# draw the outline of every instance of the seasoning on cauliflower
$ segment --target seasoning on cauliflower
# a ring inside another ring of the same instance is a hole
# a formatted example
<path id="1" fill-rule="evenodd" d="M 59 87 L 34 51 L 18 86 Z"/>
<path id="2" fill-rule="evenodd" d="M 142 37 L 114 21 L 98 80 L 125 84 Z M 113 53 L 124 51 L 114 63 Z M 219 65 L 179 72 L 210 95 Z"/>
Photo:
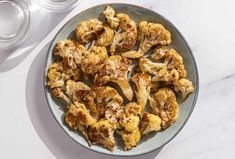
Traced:
<path id="1" fill-rule="evenodd" d="M 52 92 L 53 94 L 56 98 L 63 99 L 67 104 L 71 105 L 72 103 L 71 99 L 60 89 L 62 88 L 55 87 L 57 88 L 53 88 Z"/>
<path id="2" fill-rule="evenodd" d="M 150 105 L 154 113 L 159 116 L 162 119 L 161 126 L 164 130 L 165 129 L 172 125 L 176 120 L 178 116 L 178 104 L 176 100 L 175 93 L 169 88 L 161 88 L 151 97 L 149 98 L 150 102 Z"/>
<path id="3" fill-rule="evenodd" d="M 137 39 L 137 30 L 136 23 L 130 19 L 131 18 L 127 15 L 122 13 L 118 14 L 117 15 L 118 19 L 119 17 L 120 22 L 119 27 L 116 33 L 115 33 L 113 41 L 110 47 L 110 53 L 111 55 L 115 54 L 116 50 L 116 49 L 125 50 L 131 49 L 135 44 Z"/>
<path id="4" fill-rule="evenodd" d="M 126 151 L 131 149 L 137 145 L 141 137 L 141 134 L 139 129 L 138 127 L 133 130 L 134 131 L 129 132 L 125 130 L 118 131 L 117 133 L 120 135 L 121 135 L 122 138 L 124 143 L 124 150 Z"/>
<path id="5" fill-rule="evenodd" d="M 142 73 L 136 73 L 131 79 L 132 82 L 135 83 L 135 90 L 134 88 L 135 95 L 137 99 L 137 103 L 141 105 L 142 106 L 142 110 L 144 110 L 146 104 L 150 93 L 151 77 L 149 75 Z"/>
<path id="6" fill-rule="evenodd" d="M 159 116 L 145 112 L 142 117 L 141 123 L 140 126 L 140 130 L 142 135 L 146 135 L 150 133 L 151 132 L 156 131 L 156 132 L 161 130 L 161 118 Z"/>
<path id="7" fill-rule="evenodd" d="M 65 115 L 64 119 L 67 124 L 71 129 L 75 130 L 79 130 L 85 137 L 89 145 L 90 145 L 90 142 L 87 134 L 87 130 L 86 127 L 92 125 L 96 123 L 96 120 L 94 118 L 93 119 L 89 113 L 86 109 L 84 104 L 80 103 L 74 102 L 74 104 L 71 104 L 68 109 L 67 113 Z"/>
<path id="8" fill-rule="evenodd" d="M 139 66 L 142 72 L 151 74 L 152 75 L 158 75 L 158 74 L 161 69 L 165 69 L 166 67 L 167 66 L 163 63 L 157 63 L 153 62 L 148 59 L 144 57 L 141 57 L 139 60 Z"/>
<path id="9" fill-rule="evenodd" d="M 168 47 L 162 46 L 164 47 L 156 47 L 153 52 L 151 56 L 152 59 L 155 60 L 160 60 L 164 58 L 165 56 L 169 51 L 170 50 L 166 48 Z"/>
<path id="10" fill-rule="evenodd" d="M 180 78 L 185 78 L 187 76 L 187 72 L 185 68 L 183 62 L 183 58 L 175 51 L 177 50 L 171 49 L 165 54 L 164 64 L 165 63 L 167 67 L 167 69 L 176 69 L 178 71 Z"/>
<path id="11" fill-rule="evenodd" d="M 73 57 L 76 64 L 80 67 L 81 65 L 81 63 L 86 55 L 90 53 L 89 52 L 85 47 L 85 46 L 79 43 L 75 43 L 76 49 L 74 50 L 77 50 L 73 53 Z"/>
<path id="12" fill-rule="evenodd" d="M 115 34 L 114 30 L 107 25 L 104 25 L 103 29 L 104 27 L 104 29 L 102 33 L 100 34 L 98 38 L 97 37 L 96 45 L 101 46 L 107 47 L 107 46 L 111 45 L 114 37 L 114 32 Z"/>
<path id="13" fill-rule="evenodd" d="M 183 101 L 185 100 L 190 93 L 194 92 L 194 86 L 193 84 L 190 80 L 186 79 L 180 79 L 180 80 L 176 82 L 172 85 L 174 85 L 174 91 L 181 94 L 181 97 Z"/>
<path id="14" fill-rule="evenodd" d="M 107 148 L 112 151 L 113 151 L 115 147 L 114 132 L 116 128 L 115 125 L 113 125 L 106 119 L 103 118 L 101 119 L 90 127 L 89 132 L 88 134 L 89 138 L 93 144 L 99 144 Z"/>
<path id="15" fill-rule="evenodd" d="M 70 68 L 74 66 L 73 54 L 76 50 L 76 48 L 73 42 L 74 41 L 72 41 L 68 39 L 64 39 L 66 40 L 62 40 L 57 43 L 55 48 L 54 51 L 54 55 L 59 56 L 63 58 L 63 62 L 65 66 L 70 67 Z"/>
<path id="16" fill-rule="evenodd" d="M 123 107 L 121 106 L 123 102 L 123 100 L 122 98 L 114 88 L 107 86 L 105 87 L 97 87 L 93 89 L 84 97 L 84 101 L 90 110 L 92 116 L 98 119 L 104 117 L 109 120 L 108 121 L 112 123 L 116 123 L 120 116 L 123 112 Z"/>
<path id="17" fill-rule="evenodd" d="M 90 115 L 89 111 L 88 111 L 83 103 L 74 102 L 74 104 L 70 105 L 68 109 L 68 111 L 65 116 L 65 119 L 67 115 L 71 115 L 72 114 L 76 120 L 77 121 L 82 125 L 89 126 L 90 126 L 96 123 L 96 119 L 95 119 Z"/>
<path id="18" fill-rule="evenodd" d="M 104 60 L 108 58 L 108 56 L 106 48 L 101 46 L 94 46 L 90 51 L 90 53 L 86 54 L 81 62 L 81 69 L 84 73 L 94 75 L 98 72 L 99 67 L 98 67 Z"/>
<path id="19" fill-rule="evenodd" d="M 63 63 L 59 62 L 56 62 L 51 65 L 47 74 L 48 78 L 48 86 L 51 88 L 59 87 L 63 87 L 65 83 L 68 79 L 72 79 L 76 81 L 80 79 L 80 70 L 76 68 L 72 69 L 73 68 L 68 68 L 64 67 Z"/>
<path id="20" fill-rule="evenodd" d="M 143 21 L 139 23 L 138 41 L 140 42 L 140 45 L 138 51 L 131 51 L 121 54 L 124 56 L 128 58 L 138 58 L 142 56 L 152 47 L 156 45 L 167 45 L 171 43 L 171 35 L 169 31 L 164 28 L 164 26 L 158 23 L 153 23 L 145 21 Z"/>
<path id="21" fill-rule="evenodd" d="M 90 90 L 90 88 L 85 84 L 84 83 L 79 81 L 80 82 L 76 82 L 72 80 L 68 80 L 66 83 L 66 93 L 73 102 L 78 101 L 76 102 L 81 102 L 83 98 Z"/>
<path id="22" fill-rule="evenodd" d="M 128 78 L 128 72 L 131 67 L 131 65 L 132 61 L 124 57 L 117 55 L 112 55 L 114 56 L 110 56 L 107 60 L 105 60 L 99 69 L 98 75 L 97 73 L 95 76 L 95 80 L 94 78 L 95 83 L 99 86 L 101 86 L 107 83 L 108 82 L 112 82 L 117 83 L 120 87 L 122 89 L 123 93 L 128 100 L 132 100 L 133 96 L 133 91 L 129 83 Z"/>
<path id="23" fill-rule="evenodd" d="M 87 141 L 89 146 L 90 144 L 91 146 L 90 141 L 88 137 L 88 133 L 86 127 L 84 125 L 80 124 L 78 118 L 77 118 L 75 114 L 74 116 L 74 110 L 72 109 L 76 109 L 73 105 L 68 111 L 65 116 L 64 119 L 65 122 L 71 129 L 80 131 Z"/>
<path id="24" fill-rule="evenodd" d="M 89 19 L 91 20 L 83 21 L 77 26 L 76 33 L 76 35 L 79 41 L 80 42 L 84 44 L 88 43 L 89 42 L 95 38 L 102 32 L 103 28 L 103 22 L 102 22 L 97 19 Z"/>
<path id="25" fill-rule="evenodd" d="M 127 131 L 130 132 L 137 128 L 139 124 L 140 120 L 139 116 L 133 115 L 131 115 L 123 114 L 121 117 L 119 122 L 122 127 Z"/>
<path id="26" fill-rule="evenodd" d="M 141 115 L 142 111 L 142 109 L 141 105 L 138 104 L 134 102 L 132 102 L 128 103 L 125 107 L 124 112 L 125 110 L 125 114 L 129 115 L 127 116 L 131 115 L 135 115 L 136 116 Z"/>
<path id="27" fill-rule="evenodd" d="M 171 84 L 179 80 L 180 77 L 179 72 L 175 69 L 169 70 L 165 69 L 161 69 L 158 73 L 158 74 L 153 77 L 152 80 L 154 82 L 161 82 L 159 81 L 168 82 L 166 83 Z"/>
<path id="28" fill-rule="evenodd" d="M 112 7 L 108 6 L 107 6 L 105 10 L 104 9 L 103 13 L 108 23 L 111 27 L 111 28 L 116 29 L 118 28 L 120 20 L 118 19 L 120 18 L 115 17 L 115 11 Z"/>
<path id="29" fill-rule="evenodd" d="M 137 128 L 139 125 L 140 119 L 139 115 L 140 115 L 142 111 L 142 107 L 136 103 L 135 102 L 131 102 L 126 105 L 124 109 L 125 113 L 123 113 L 119 121 L 120 125 L 127 131 L 130 132 Z M 134 110 L 135 109 L 137 110 Z"/>

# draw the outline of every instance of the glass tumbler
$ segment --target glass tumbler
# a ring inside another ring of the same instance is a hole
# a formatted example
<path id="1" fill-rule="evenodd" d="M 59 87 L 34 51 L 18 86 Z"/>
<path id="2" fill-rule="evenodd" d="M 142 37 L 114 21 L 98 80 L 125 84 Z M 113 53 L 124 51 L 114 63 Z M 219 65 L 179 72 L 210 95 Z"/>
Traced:
<path id="1" fill-rule="evenodd" d="M 77 5 L 78 1 L 79 0 L 33 0 L 35 4 L 39 5 L 41 7 L 50 11 L 57 12 L 62 12 L 67 11 L 72 9 Z"/>
<path id="2" fill-rule="evenodd" d="M 0 49 L 8 48 L 13 46 L 23 39 L 28 29 L 30 21 L 30 17 L 29 10 L 27 3 L 23 0 L 0 0 Z"/>

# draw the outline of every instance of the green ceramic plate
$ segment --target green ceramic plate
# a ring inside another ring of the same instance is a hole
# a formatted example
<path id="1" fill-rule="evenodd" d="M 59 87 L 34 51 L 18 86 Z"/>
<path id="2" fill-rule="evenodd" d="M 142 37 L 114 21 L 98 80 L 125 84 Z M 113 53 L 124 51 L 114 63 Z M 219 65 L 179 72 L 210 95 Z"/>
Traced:
<path id="1" fill-rule="evenodd" d="M 174 26 L 174 25 L 162 16 L 155 12 L 151 10 L 138 6 L 130 4 L 114 3 L 110 4 L 104 4 L 93 7 L 79 13 L 69 20 L 60 30 L 56 35 L 52 41 L 50 47 L 48 51 L 47 56 L 45 67 L 45 74 L 44 78 L 45 88 L 45 94 L 50 108 L 53 115 L 59 124 L 66 133 L 73 139 L 78 143 L 87 148 L 91 150 L 105 154 L 113 155 L 118 156 L 132 156 L 144 154 L 155 150 L 163 146 L 176 136 L 186 123 L 190 116 L 193 110 L 196 103 L 199 88 L 198 73 L 196 63 L 192 53 L 189 46 L 186 41 L 182 35 Z M 188 97 L 186 101 L 180 104 L 179 112 L 179 116 L 176 122 L 169 128 L 163 131 L 157 133 L 153 133 L 147 136 L 142 138 L 138 146 L 129 151 L 123 151 L 121 141 L 117 141 L 118 145 L 116 150 L 113 153 L 104 148 L 96 145 L 89 147 L 87 143 L 83 137 L 77 132 L 70 130 L 63 122 L 63 107 L 50 94 L 46 86 L 46 75 L 48 68 L 51 64 L 53 60 L 52 51 L 58 41 L 62 40 L 66 38 L 72 34 L 76 27 L 79 22 L 93 18 L 98 18 L 107 5 L 112 6 L 116 11 L 118 13 L 122 12 L 127 14 L 137 23 L 144 20 L 161 23 L 171 32 L 172 36 L 172 42 L 171 46 L 175 48 L 184 58 L 184 62 L 188 72 L 188 78 L 194 82 L 195 86 L 195 92 Z"/>

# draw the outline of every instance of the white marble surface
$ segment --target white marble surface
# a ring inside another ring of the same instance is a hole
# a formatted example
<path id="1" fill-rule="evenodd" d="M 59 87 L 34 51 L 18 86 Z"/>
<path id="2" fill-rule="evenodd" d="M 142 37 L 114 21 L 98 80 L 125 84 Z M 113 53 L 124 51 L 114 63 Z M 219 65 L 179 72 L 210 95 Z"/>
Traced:
<path id="1" fill-rule="evenodd" d="M 192 159 L 219 159 L 223 158 L 230 159 L 234 159 L 235 155 L 234 149 L 235 145 L 235 67 L 234 59 L 235 57 L 234 47 L 235 43 L 235 22 L 234 18 L 235 12 L 234 8 L 235 1 L 231 0 L 157 0 L 129 0 L 128 2 L 137 4 L 153 9 L 163 15 L 175 24 L 185 37 L 192 49 L 198 65 L 200 77 L 200 91 L 198 101 L 193 113 L 185 127 L 182 130 L 171 142 L 159 150 L 143 156 L 135 157 L 142 159 L 152 159 L 157 158 L 166 159 L 170 158 L 179 159 L 189 158 Z M 1 108 L 0 123 L 1 127 L 0 136 L 0 159 L 11 159 L 16 158 L 33 159 L 47 159 L 58 158 L 62 159 L 107 158 L 115 158 L 88 151 L 74 142 L 62 131 L 53 118 L 47 106 L 41 85 L 42 77 L 43 65 L 47 48 L 49 42 L 65 21 L 78 12 L 93 5 L 111 1 L 104 0 L 94 1 L 80 0 L 79 6 L 68 15 L 36 48 L 13 67 L 7 70 L 2 70 L 0 64 L 0 90 Z M 112 1 L 113 2 L 127 2 L 126 0 Z"/>

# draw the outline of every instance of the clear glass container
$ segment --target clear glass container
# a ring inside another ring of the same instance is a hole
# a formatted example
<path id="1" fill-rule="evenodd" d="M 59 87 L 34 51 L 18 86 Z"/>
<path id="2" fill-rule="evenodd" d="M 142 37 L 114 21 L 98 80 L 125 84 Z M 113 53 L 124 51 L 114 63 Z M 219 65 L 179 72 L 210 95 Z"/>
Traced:
<path id="1" fill-rule="evenodd" d="M 50 11 L 57 12 L 62 12 L 67 11 L 72 9 L 77 5 L 78 1 L 79 0 L 33 0 L 35 4 L 39 5 L 41 7 Z"/>
<path id="2" fill-rule="evenodd" d="M 23 0 L 0 0 L 0 48 L 8 48 L 16 44 L 21 41 L 24 37 L 28 29 L 30 22 L 30 16 L 29 9 L 27 3 Z"/>

